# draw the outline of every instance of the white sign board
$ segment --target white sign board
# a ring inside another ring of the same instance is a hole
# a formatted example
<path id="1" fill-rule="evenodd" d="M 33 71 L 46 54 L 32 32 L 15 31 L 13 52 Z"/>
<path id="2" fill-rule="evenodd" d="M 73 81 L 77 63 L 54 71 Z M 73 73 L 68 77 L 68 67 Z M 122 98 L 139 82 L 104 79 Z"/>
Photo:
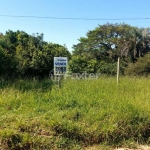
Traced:
<path id="1" fill-rule="evenodd" d="M 54 75 L 62 75 L 66 73 L 68 64 L 67 57 L 54 57 Z"/>

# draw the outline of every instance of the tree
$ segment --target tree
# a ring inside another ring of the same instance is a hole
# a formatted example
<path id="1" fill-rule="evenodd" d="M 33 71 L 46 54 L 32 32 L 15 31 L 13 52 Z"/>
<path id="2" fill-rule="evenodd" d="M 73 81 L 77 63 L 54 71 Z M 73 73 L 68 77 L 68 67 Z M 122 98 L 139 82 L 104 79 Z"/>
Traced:
<path id="1" fill-rule="evenodd" d="M 43 34 L 37 34 L 37 36 L 34 36 L 30 35 L 23 31 L 18 31 L 14 32 L 10 30 L 8 31 L 7 31 L 5 35 L 1 34 L 0 35 L 0 57 L 1 55 L 0 61 L 1 65 L 0 66 L 0 71 L 4 73 L 5 75 L 10 73 L 15 72 L 16 75 L 23 76 L 31 77 L 36 76 L 40 76 L 44 77 L 49 75 L 49 70 L 50 72 L 53 68 L 53 60 L 54 56 L 65 56 L 69 58 L 70 59 L 71 58 L 71 54 L 70 53 L 65 45 L 63 46 L 58 44 L 52 43 L 48 43 L 44 41 L 43 40 Z"/>
<path id="2" fill-rule="evenodd" d="M 125 24 L 110 24 L 108 23 L 104 25 L 100 25 L 93 30 L 87 32 L 87 36 L 85 37 L 81 37 L 78 44 L 73 46 L 74 50 L 73 51 L 73 56 L 79 56 L 86 57 L 87 60 L 91 60 L 95 59 L 99 64 L 109 64 L 107 65 L 112 67 L 103 67 L 108 69 L 111 71 L 105 71 L 107 72 L 111 72 L 116 66 L 110 64 L 114 63 L 114 65 L 117 61 L 118 57 L 122 57 L 122 67 L 124 68 L 130 62 L 135 62 L 137 57 L 141 57 L 143 53 L 144 54 L 147 53 L 149 49 L 148 45 L 149 41 L 147 37 L 144 39 L 142 34 L 141 29 Z M 96 65 L 99 66 L 95 71 L 102 70 L 101 65 Z M 148 29 L 147 32 L 149 31 Z"/>
<path id="3" fill-rule="evenodd" d="M 14 73 L 15 70 L 16 72 L 15 64 L 15 60 L 12 59 L 12 55 L 11 54 L 7 54 L 9 53 L 0 46 L 0 75 L 6 75 L 6 72 L 9 77 Z"/>

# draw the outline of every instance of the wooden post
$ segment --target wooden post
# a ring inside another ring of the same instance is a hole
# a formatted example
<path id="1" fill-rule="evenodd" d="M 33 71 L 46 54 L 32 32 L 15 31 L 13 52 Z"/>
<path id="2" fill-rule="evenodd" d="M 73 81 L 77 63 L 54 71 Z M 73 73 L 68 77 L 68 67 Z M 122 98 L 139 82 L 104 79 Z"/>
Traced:
<path id="1" fill-rule="evenodd" d="M 119 78 L 120 66 L 120 57 L 118 57 L 117 70 L 117 84 L 119 82 Z"/>
<path id="2" fill-rule="evenodd" d="M 58 87 L 61 88 L 61 83 L 62 77 L 63 76 L 59 75 L 58 80 Z"/>

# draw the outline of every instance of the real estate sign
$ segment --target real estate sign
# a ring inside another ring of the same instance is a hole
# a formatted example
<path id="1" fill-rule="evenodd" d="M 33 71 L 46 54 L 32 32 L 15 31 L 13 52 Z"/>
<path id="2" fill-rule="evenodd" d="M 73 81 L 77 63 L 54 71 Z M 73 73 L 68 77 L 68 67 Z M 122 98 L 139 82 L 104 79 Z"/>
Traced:
<path id="1" fill-rule="evenodd" d="M 66 73 L 68 64 L 67 57 L 54 57 L 54 75 L 62 75 Z"/>

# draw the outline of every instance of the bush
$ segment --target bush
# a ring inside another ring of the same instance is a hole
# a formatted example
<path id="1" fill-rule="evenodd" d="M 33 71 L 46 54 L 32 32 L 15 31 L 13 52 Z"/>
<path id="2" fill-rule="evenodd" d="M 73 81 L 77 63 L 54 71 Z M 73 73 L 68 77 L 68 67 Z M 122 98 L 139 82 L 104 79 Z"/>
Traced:
<path id="1" fill-rule="evenodd" d="M 139 58 L 136 63 L 129 64 L 129 65 L 125 70 L 125 75 L 135 75 L 142 76 L 140 75 L 148 76 L 150 73 L 150 53 L 147 54 L 143 57 Z"/>

